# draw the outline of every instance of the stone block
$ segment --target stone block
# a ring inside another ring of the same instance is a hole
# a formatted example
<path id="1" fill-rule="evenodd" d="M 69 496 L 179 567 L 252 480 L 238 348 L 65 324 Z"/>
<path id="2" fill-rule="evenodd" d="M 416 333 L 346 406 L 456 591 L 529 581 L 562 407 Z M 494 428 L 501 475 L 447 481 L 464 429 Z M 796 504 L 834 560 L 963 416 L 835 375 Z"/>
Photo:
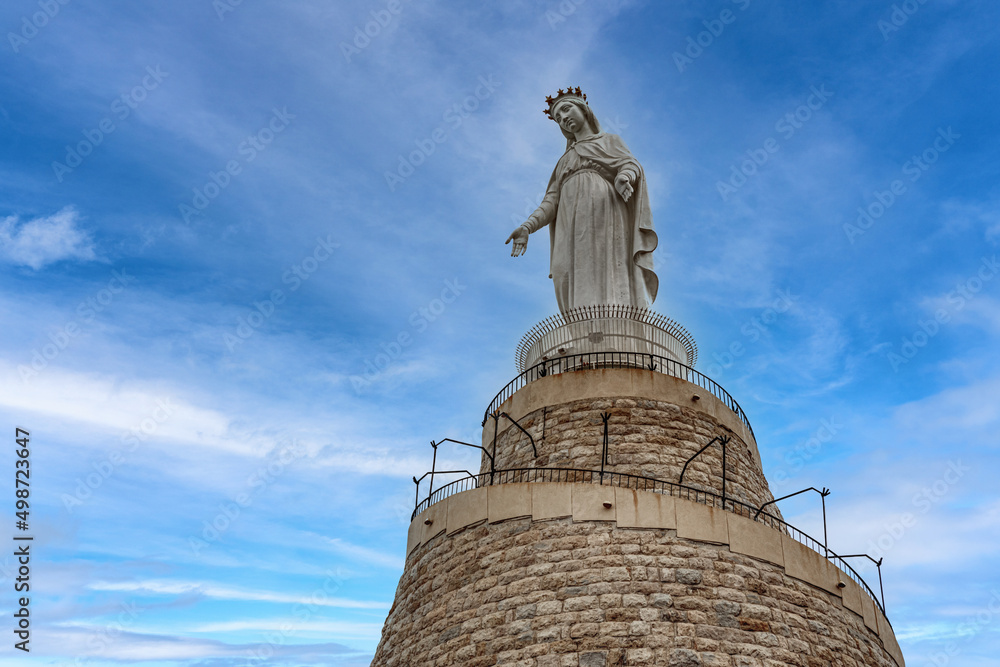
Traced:
<path id="1" fill-rule="evenodd" d="M 670 654 L 668 665 L 671 667 L 701 667 L 702 661 L 697 653 L 689 649 L 673 649 Z"/>
<path id="2" fill-rule="evenodd" d="M 584 652 L 580 654 L 579 661 L 579 667 L 606 667 L 607 663 L 607 653 L 602 651 L 603 652 Z"/>
<path id="3" fill-rule="evenodd" d="M 842 590 L 842 596 L 844 607 L 863 617 L 863 601 L 869 599 L 867 593 L 862 590 L 861 586 L 845 573 L 841 573 L 841 581 L 846 585 Z"/>
<path id="4" fill-rule="evenodd" d="M 840 576 L 838 569 L 823 556 L 792 538 L 782 534 L 782 543 L 786 574 L 834 594 L 838 596 L 842 595 L 841 590 L 836 586 Z"/>
<path id="5" fill-rule="evenodd" d="M 406 555 L 407 557 L 421 543 L 420 538 L 423 531 L 422 514 L 416 516 L 411 522 L 408 529 Z"/>
<path id="6" fill-rule="evenodd" d="M 688 500 L 677 498 L 675 502 L 675 510 L 677 522 L 677 533 L 679 537 L 705 542 L 728 544 L 729 540 L 726 513 L 722 510 Z"/>
<path id="7" fill-rule="evenodd" d="M 573 521 L 614 521 L 616 517 L 615 506 L 615 487 L 589 483 L 584 484 L 574 484 L 572 492 Z"/>
<path id="8" fill-rule="evenodd" d="M 512 518 L 532 516 L 532 499 L 531 484 L 525 483 L 517 483 L 513 484 L 501 484 L 487 487 L 488 521 L 494 523 Z"/>
<path id="9" fill-rule="evenodd" d="M 571 516 L 573 512 L 572 499 L 572 484 L 566 483 L 532 483 L 531 487 L 532 497 L 532 515 L 534 520 L 541 520 Z"/>
<path id="10" fill-rule="evenodd" d="M 889 634 L 893 634 L 893 631 L 886 618 L 877 605 L 874 606 L 878 629 L 877 631 L 880 637 L 884 638 L 884 635 Z"/>
<path id="11" fill-rule="evenodd" d="M 764 524 L 727 512 L 727 518 L 729 541 L 731 551 L 783 566 L 784 562 L 783 548 L 781 538 L 783 534 Z"/>
<path id="12" fill-rule="evenodd" d="M 879 637 L 881 638 L 884 647 L 899 667 L 904 667 L 904 659 L 892 628 L 885 617 L 877 606 L 873 605 L 874 610 L 877 620 Z"/>
<path id="13" fill-rule="evenodd" d="M 445 499 L 432 505 L 416 517 L 415 522 L 419 527 L 419 544 L 426 544 L 432 538 L 446 530 L 449 499 Z"/>
<path id="14" fill-rule="evenodd" d="M 876 606 L 873 600 L 869 596 L 865 595 L 862 600 L 862 614 L 866 627 L 876 633 L 878 633 L 878 626 L 876 614 Z"/>
<path id="15" fill-rule="evenodd" d="M 898 667 L 905 667 L 905 660 L 897 641 L 893 633 L 891 633 L 887 638 L 883 638 L 885 648 L 896 663 Z"/>
<path id="16" fill-rule="evenodd" d="M 675 505 L 673 497 L 647 491 L 637 491 L 632 489 L 615 487 L 615 505 L 617 526 L 622 527 L 672 529 L 676 529 Z"/>
<path id="17" fill-rule="evenodd" d="M 487 519 L 487 488 L 480 488 L 466 491 L 454 495 L 449 498 L 449 508 L 447 520 L 447 533 L 450 535 L 466 527 L 477 524 Z"/>

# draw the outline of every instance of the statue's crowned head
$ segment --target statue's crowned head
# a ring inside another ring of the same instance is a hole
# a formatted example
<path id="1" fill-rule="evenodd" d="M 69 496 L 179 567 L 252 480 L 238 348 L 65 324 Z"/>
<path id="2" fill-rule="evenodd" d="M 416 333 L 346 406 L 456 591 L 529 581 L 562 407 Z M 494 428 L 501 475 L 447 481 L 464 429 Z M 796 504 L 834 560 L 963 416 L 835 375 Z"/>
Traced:
<path id="1" fill-rule="evenodd" d="M 549 118 L 555 121 L 555 110 L 558 105 L 565 103 L 570 103 L 578 107 L 583 114 L 591 130 L 595 133 L 600 133 L 600 125 L 595 115 L 587 102 L 587 96 L 582 91 L 580 87 L 574 88 L 570 87 L 564 90 L 560 88 L 556 96 L 546 96 L 546 102 L 549 106 L 543 111 Z M 570 145 L 574 139 L 573 135 L 560 128 Z"/>

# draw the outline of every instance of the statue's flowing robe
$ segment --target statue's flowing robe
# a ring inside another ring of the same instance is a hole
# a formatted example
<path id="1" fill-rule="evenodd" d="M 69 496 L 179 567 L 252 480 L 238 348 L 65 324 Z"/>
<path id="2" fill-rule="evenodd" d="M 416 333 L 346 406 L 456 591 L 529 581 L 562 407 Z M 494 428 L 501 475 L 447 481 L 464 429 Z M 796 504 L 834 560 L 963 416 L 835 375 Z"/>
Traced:
<path id="1" fill-rule="evenodd" d="M 574 307 L 599 304 L 621 304 L 647 307 L 656 299 L 658 279 L 653 270 L 652 253 L 657 245 L 657 237 L 652 224 L 646 184 L 642 168 L 619 136 L 600 133 L 572 144 L 556 165 L 541 205 L 526 223 L 530 232 L 549 225 L 551 246 L 550 270 L 560 311 L 565 312 Z M 614 187 L 615 177 L 622 172 L 631 172 L 634 191 L 627 204 Z"/>

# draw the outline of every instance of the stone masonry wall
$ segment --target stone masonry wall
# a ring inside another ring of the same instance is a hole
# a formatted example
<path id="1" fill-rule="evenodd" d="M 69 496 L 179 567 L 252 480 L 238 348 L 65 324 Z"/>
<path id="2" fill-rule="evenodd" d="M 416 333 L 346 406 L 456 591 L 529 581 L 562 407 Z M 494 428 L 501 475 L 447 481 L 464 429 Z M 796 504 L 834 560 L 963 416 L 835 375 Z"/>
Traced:
<path id="1" fill-rule="evenodd" d="M 676 483 L 686 460 L 716 436 L 728 436 L 727 455 L 727 495 L 757 507 L 773 499 L 762 471 L 749 447 L 738 435 L 706 413 L 690 407 L 636 397 L 579 400 L 541 408 L 516 419 L 534 438 L 539 454 L 535 459 L 528 437 L 502 417 L 496 450 L 496 469 L 543 467 L 600 470 L 603 444 L 603 413 L 610 413 L 608 471 L 651 477 Z M 691 462 L 685 473 L 684 485 L 719 494 L 722 488 L 722 449 L 717 442 Z M 491 418 L 486 425 L 484 442 L 493 439 Z M 481 472 L 489 472 L 489 460 L 483 455 Z M 775 505 L 766 510 L 780 516 Z"/>
<path id="2" fill-rule="evenodd" d="M 448 535 L 441 533 L 410 552 L 373 664 L 378 667 L 435 667 L 513 665 L 521 667 L 611 667 L 615 665 L 662 665 L 672 667 L 796 667 L 845 666 L 897 667 L 871 630 L 834 595 L 790 577 L 778 566 L 730 551 L 728 547 L 678 538 L 675 530 L 626 529 L 604 521 L 574 522 L 570 517 L 541 521 L 526 517 L 497 523 L 484 522 Z"/>

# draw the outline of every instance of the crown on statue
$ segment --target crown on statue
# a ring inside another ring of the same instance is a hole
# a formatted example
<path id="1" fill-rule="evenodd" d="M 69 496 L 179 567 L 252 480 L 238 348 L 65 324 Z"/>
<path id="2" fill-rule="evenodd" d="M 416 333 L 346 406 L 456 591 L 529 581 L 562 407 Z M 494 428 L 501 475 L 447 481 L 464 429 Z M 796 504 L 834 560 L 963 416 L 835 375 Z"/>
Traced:
<path id="1" fill-rule="evenodd" d="M 543 111 L 549 118 L 554 120 L 551 114 L 551 110 L 556 102 L 565 97 L 572 97 L 582 100 L 586 104 L 587 96 L 582 91 L 580 87 L 573 88 L 569 87 L 564 91 L 563 89 L 559 89 L 556 96 L 546 96 L 546 102 L 549 106 Z"/>

